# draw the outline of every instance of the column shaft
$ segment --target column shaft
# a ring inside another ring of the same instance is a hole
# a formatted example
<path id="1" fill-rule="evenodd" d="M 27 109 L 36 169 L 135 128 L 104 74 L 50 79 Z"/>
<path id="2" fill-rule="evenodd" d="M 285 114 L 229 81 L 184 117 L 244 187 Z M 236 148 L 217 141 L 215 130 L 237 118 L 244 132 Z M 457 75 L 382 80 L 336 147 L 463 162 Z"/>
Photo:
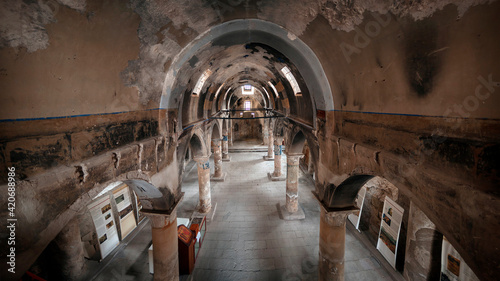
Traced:
<path id="1" fill-rule="evenodd" d="M 273 149 L 274 147 L 274 141 L 273 132 L 270 128 L 269 132 L 268 143 L 268 159 L 273 159 L 274 155 Z"/>
<path id="2" fill-rule="evenodd" d="M 209 164 L 208 157 L 199 157 L 194 160 L 197 162 L 198 173 L 199 189 L 199 211 L 202 213 L 206 213 L 210 211 L 211 207 L 210 181 L 210 168 Z"/>
<path id="3" fill-rule="evenodd" d="M 225 160 L 229 160 L 228 147 L 229 143 L 228 142 L 228 135 L 223 135 L 222 144 L 222 159 Z"/>
<path id="4" fill-rule="evenodd" d="M 174 281 L 179 280 L 179 271 L 178 248 L 177 226 L 176 213 L 172 214 L 174 215 L 164 216 L 160 215 L 162 214 L 148 215 L 151 220 L 152 232 L 153 253 L 154 267 L 154 280 L 172 280 Z"/>
<path id="5" fill-rule="evenodd" d="M 403 275 L 406 280 L 413 280 L 417 281 L 430 280 L 439 280 L 441 269 L 440 269 L 443 235 L 437 231 L 435 224 L 412 202 L 410 204 L 408 229 L 407 236 L 404 271 Z"/>
<path id="6" fill-rule="evenodd" d="M 233 143 L 234 135 L 232 126 L 232 122 L 233 121 L 229 120 L 228 135 L 229 140 L 227 141 L 229 141 L 229 145 L 231 145 L 232 147 Z"/>
<path id="7" fill-rule="evenodd" d="M 322 206 L 320 217 L 320 227 L 319 250 L 319 280 L 340 281 L 344 281 L 344 265 L 345 243 L 345 227 L 347 215 L 352 212 L 337 212 L 327 213 L 325 209 Z"/>
<path id="8" fill-rule="evenodd" d="M 77 217 L 75 217 L 66 225 L 51 243 L 52 255 L 52 259 L 53 263 L 51 263 L 56 271 L 51 274 L 51 278 L 65 280 L 80 280 L 84 267 L 84 257 L 80 234 L 79 221 Z"/>
<path id="9" fill-rule="evenodd" d="M 281 142 L 279 139 L 275 139 L 277 140 L 274 140 L 274 169 L 273 176 L 276 177 L 281 177 L 282 175 L 281 161 L 282 157 L 282 149 Z"/>
<path id="10" fill-rule="evenodd" d="M 264 145 L 268 145 L 269 137 L 269 129 L 268 124 L 265 120 L 264 122 L 263 133 L 263 143 Z"/>
<path id="11" fill-rule="evenodd" d="M 213 150 L 214 148 L 214 173 L 213 177 L 220 178 L 222 175 L 222 159 L 221 144 L 221 140 L 219 139 L 212 139 L 214 145 Z"/>
<path id="12" fill-rule="evenodd" d="M 286 189 L 286 208 L 288 212 L 293 213 L 298 210 L 298 184 L 299 164 L 299 160 L 301 155 L 287 155 L 287 166 Z"/>

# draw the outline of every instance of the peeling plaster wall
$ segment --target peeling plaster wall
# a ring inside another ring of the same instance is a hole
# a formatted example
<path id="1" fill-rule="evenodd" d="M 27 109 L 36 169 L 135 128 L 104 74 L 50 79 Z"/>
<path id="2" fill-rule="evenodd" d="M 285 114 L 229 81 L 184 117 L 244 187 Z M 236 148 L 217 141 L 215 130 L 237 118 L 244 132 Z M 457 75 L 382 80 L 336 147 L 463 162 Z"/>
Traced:
<path id="1" fill-rule="evenodd" d="M 145 107 L 138 104 L 138 93 L 136 88 L 126 87 L 120 78 L 119 73 L 126 68 L 128 60 L 137 59 L 139 48 L 136 31 L 140 20 L 122 1 L 103 2 L 99 1 L 89 1 L 85 7 L 76 5 L 82 9 L 78 11 L 53 2 L 56 12 L 49 14 L 41 14 L 43 10 L 35 4 L 28 5 L 23 11 L 9 10 L 13 15 L 3 21 L 16 26 L 27 26 L 31 31 L 19 31 L 24 37 L 8 41 L 2 32 L 2 42 L 10 42 L 9 47 L 0 48 L 0 83 L 2 103 L 0 105 L 0 119 L 33 118 L 77 115 L 139 110 Z M 18 22 L 11 19 L 15 13 L 23 20 L 30 12 L 34 18 L 29 20 L 32 26 L 25 22 Z M 42 26 L 37 20 L 47 24 Z M 24 7 L 12 5 L 20 9 Z M 14 31 L 9 26 L 7 30 Z M 22 38 L 29 38 L 28 42 Z"/>
<path id="2" fill-rule="evenodd" d="M 462 17 L 469 7 L 481 4 L 494 2 L 490 0 L 475 0 L 463 1 L 455 0 L 433 1 L 429 0 L 412 2 L 408 1 L 388 1 L 360 0 L 356 1 L 336 0 L 321 0 L 317 1 L 313 0 L 306 1 L 300 0 L 294 0 L 292 1 L 259 1 L 258 6 L 260 11 L 257 16 L 262 19 L 273 19 L 273 22 L 283 26 L 297 36 L 303 35 L 309 23 L 319 16 L 325 18 L 332 29 L 344 31 L 351 31 L 365 19 L 364 12 L 371 12 L 384 13 L 389 12 L 400 17 L 409 15 L 415 20 L 421 20 L 430 16 L 437 11 L 449 4 L 454 4 L 458 13 L 458 18 Z M 290 22 L 290 14 L 293 14 L 296 20 Z"/>
<path id="3" fill-rule="evenodd" d="M 409 16 L 399 18 L 391 14 L 381 15 L 374 13 L 366 14 L 363 22 L 358 25 L 354 31 L 347 32 L 329 29 L 329 21 L 322 17 L 318 17 L 308 25 L 307 29 L 300 38 L 313 49 L 322 63 L 331 87 L 336 110 L 441 116 L 488 118 L 500 118 L 500 112 L 496 109 L 500 101 L 500 96 L 491 93 L 500 86 L 500 69 L 494 58 L 498 58 L 500 43 L 497 31 L 500 27 L 500 21 L 497 15 L 500 8 L 499 2 L 493 4 L 470 8 L 462 19 L 457 20 L 457 11 L 453 5 L 447 6 L 430 17 L 417 21 Z M 490 85 L 488 91 L 485 86 L 476 95 L 476 87 L 484 84 Z M 486 80 L 494 83 L 482 83 Z"/>
<path id="4" fill-rule="evenodd" d="M 86 0 L 66 0 L 24 1 L 9 0 L 0 2 L 0 47 L 22 47 L 26 48 L 29 53 L 42 49 L 46 49 L 49 45 L 49 35 L 47 34 L 46 25 L 57 21 L 56 16 L 60 9 L 65 6 L 80 12 L 85 12 L 86 4 Z"/>

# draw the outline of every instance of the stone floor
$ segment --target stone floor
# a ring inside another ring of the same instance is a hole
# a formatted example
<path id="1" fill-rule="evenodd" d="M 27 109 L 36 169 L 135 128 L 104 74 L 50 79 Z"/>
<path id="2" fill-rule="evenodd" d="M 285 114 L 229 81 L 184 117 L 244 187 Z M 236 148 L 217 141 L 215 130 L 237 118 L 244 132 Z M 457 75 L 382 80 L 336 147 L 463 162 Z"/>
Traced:
<path id="1" fill-rule="evenodd" d="M 263 151 L 261 152 L 267 151 L 268 147 L 268 146 L 263 144 L 262 140 L 256 139 L 246 139 L 248 140 L 234 142 L 233 145 L 228 147 L 229 152 L 239 152 L 246 151 L 250 152 L 255 151 Z"/>
<path id="2" fill-rule="evenodd" d="M 277 203 L 285 204 L 285 182 L 270 182 L 266 173 L 273 170 L 273 161 L 262 161 L 263 152 L 231 153 L 231 162 L 223 162 L 223 169 L 228 174 L 225 182 L 211 182 L 212 202 L 217 204 L 216 212 L 213 220 L 208 225 L 204 242 L 192 274 L 181 276 L 181 280 L 317 280 L 319 221 L 319 207 L 311 192 L 314 186 L 309 176 L 301 174 L 299 181 L 299 201 L 306 215 L 306 219 L 298 221 L 285 221 L 278 218 Z M 154 280 L 148 269 L 148 255 L 147 250 L 151 242 L 151 230 L 148 221 L 133 239 L 114 253 L 108 264 L 102 267 L 99 273 L 91 280 Z M 345 270 L 345 280 L 400 280 L 400 274 L 393 272 L 374 250 L 368 248 L 348 229 L 346 237 Z M 198 198 L 197 170 L 191 164 L 186 167 L 186 175 L 182 184 L 185 197 L 179 208 L 178 217 L 189 217 L 195 208 Z M 286 166 L 286 157 L 283 157 L 283 173 Z"/>

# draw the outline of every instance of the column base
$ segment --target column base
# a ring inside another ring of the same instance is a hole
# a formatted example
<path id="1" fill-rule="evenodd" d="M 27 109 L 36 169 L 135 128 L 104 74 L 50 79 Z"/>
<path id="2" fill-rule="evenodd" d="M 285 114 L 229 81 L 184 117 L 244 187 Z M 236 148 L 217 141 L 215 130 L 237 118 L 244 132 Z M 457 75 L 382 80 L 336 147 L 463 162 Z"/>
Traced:
<path id="1" fill-rule="evenodd" d="M 263 160 L 268 161 L 274 161 L 274 157 L 270 157 L 266 155 L 267 156 L 263 156 Z"/>
<path id="2" fill-rule="evenodd" d="M 223 155 L 222 160 L 224 162 L 228 162 L 232 159 L 231 158 L 230 156 L 224 157 Z"/>
<path id="3" fill-rule="evenodd" d="M 207 221 L 212 221 L 215 214 L 217 205 L 217 202 L 213 202 L 212 205 L 211 209 L 207 213 L 203 213 L 199 211 L 199 205 L 197 206 L 195 210 L 191 216 L 191 218 L 200 217 L 206 216 Z"/>
<path id="4" fill-rule="evenodd" d="M 273 177 L 273 173 L 268 172 L 268 176 L 269 180 L 274 181 L 283 181 L 287 178 L 283 175 L 278 177 L 274 176 Z"/>
<path id="5" fill-rule="evenodd" d="M 227 175 L 227 173 L 225 172 L 219 177 L 214 177 L 214 175 L 211 175 L 210 179 L 211 181 L 220 182 L 224 182 Z"/>
<path id="6" fill-rule="evenodd" d="M 305 213 L 299 203 L 297 212 L 292 213 L 288 212 L 285 205 L 280 205 L 280 203 L 277 204 L 278 210 L 278 212 L 280 219 L 287 220 L 300 220 L 305 219 Z"/>

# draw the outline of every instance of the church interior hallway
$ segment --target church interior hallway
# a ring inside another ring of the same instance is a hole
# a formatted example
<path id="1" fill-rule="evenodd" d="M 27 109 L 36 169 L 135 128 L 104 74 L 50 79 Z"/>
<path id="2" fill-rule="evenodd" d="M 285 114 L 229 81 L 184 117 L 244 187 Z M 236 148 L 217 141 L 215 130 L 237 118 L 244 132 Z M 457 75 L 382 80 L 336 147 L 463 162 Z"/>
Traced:
<path id="1" fill-rule="evenodd" d="M 285 204 L 285 181 L 272 182 L 268 180 L 266 173 L 273 170 L 273 161 L 262 161 L 262 152 L 231 153 L 231 162 L 225 162 L 222 167 L 228 174 L 225 182 L 211 182 L 212 204 L 217 204 L 214 218 L 207 226 L 207 233 L 192 275 L 180 275 L 180 280 L 318 280 L 319 210 L 319 206 L 311 191 L 315 189 L 311 178 L 301 172 L 299 176 L 299 202 L 306 215 L 306 220 L 286 221 L 279 218 L 276 203 Z M 151 242 L 139 237 L 150 237 L 151 228 L 146 225 L 136 237 L 141 243 L 131 242 L 123 251 L 126 255 L 118 253 L 101 275 L 93 280 L 111 280 L 117 272 L 125 272 L 128 278 L 135 280 L 153 280 L 153 276 L 148 273 L 147 250 Z M 346 238 L 345 267 L 345 280 L 394 280 L 378 259 L 347 229 Z M 198 191 L 197 170 L 191 165 L 187 165 L 185 178 L 182 185 L 185 196 L 178 212 L 178 218 L 189 217 L 198 202 Z M 286 173 L 286 157 L 282 157 L 283 173 Z"/>

